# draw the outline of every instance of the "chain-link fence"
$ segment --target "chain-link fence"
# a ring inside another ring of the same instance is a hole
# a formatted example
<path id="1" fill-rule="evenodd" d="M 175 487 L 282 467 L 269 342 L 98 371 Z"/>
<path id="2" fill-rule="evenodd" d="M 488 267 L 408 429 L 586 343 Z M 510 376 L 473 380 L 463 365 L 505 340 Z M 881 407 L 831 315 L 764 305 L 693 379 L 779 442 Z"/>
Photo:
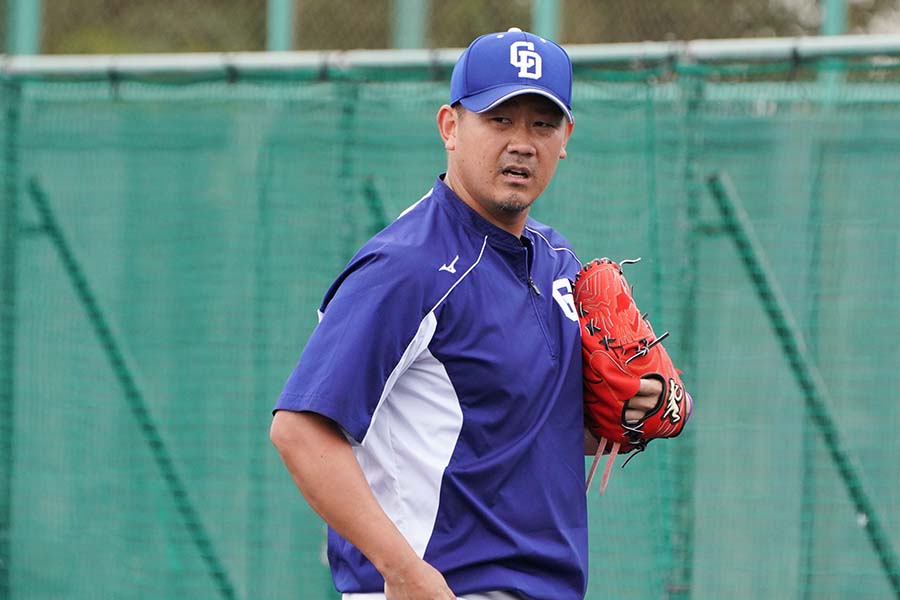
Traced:
<path id="1" fill-rule="evenodd" d="M 40 52 L 54 54 L 170 52 L 203 51 L 249 51 L 266 49 L 268 0 L 195 0 L 189 3 L 173 0 L 57 0 L 44 2 L 38 27 Z M 602 43 L 676 39 L 768 37 L 816 34 L 822 27 L 825 0 L 717 0 L 714 4 L 704 0 L 560 0 L 556 3 L 559 27 L 558 40 L 564 43 Z M 288 0 L 279 4 L 288 8 L 290 47 L 297 50 L 371 48 L 392 48 L 398 19 L 402 18 L 399 0 Z M 426 47 L 463 47 L 477 35 L 514 26 L 536 29 L 537 12 L 535 0 L 419 0 L 426 4 L 419 45 Z M 846 0 L 848 33 L 900 31 L 900 0 Z"/>

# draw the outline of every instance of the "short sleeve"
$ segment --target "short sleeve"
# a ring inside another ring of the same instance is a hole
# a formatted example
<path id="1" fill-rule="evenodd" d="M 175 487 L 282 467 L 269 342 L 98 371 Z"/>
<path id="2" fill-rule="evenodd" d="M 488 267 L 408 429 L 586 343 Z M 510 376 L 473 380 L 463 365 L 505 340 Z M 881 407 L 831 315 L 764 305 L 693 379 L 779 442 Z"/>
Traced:
<path id="1" fill-rule="evenodd" d="M 295 368 L 286 382 L 274 410 L 309 411 L 323 415 L 335 421 L 358 442 L 363 439 L 380 400 L 391 390 L 386 389 L 390 376 L 400 363 L 428 310 L 423 291 L 425 287 L 415 276 L 415 267 L 400 257 L 374 253 L 356 257 L 328 291 L 321 309 L 322 317 L 307 343 Z"/>

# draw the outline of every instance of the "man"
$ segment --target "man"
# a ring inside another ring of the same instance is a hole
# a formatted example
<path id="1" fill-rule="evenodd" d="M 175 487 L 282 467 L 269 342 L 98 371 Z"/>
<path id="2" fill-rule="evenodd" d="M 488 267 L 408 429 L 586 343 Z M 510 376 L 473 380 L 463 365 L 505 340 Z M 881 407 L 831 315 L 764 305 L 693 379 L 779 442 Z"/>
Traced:
<path id="1" fill-rule="evenodd" d="M 440 107 L 436 122 L 448 156 L 447 171 L 421 200 L 363 246 L 327 292 L 321 306 L 320 321 L 276 405 L 271 437 L 301 493 L 330 526 L 328 555 L 335 583 L 345 600 L 526 599 L 567 600 L 585 596 L 588 554 L 584 458 L 597 444 L 583 436 L 581 348 L 579 326 L 569 283 L 581 265 L 561 235 L 528 217 L 530 206 L 549 184 L 573 130 L 571 103 L 572 68 L 566 52 L 552 41 L 514 29 L 477 38 L 460 58 L 452 75 L 450 104 Z M 629 408 L 636 417 L 655 405 L 660 389 L 647 381 Z"/>

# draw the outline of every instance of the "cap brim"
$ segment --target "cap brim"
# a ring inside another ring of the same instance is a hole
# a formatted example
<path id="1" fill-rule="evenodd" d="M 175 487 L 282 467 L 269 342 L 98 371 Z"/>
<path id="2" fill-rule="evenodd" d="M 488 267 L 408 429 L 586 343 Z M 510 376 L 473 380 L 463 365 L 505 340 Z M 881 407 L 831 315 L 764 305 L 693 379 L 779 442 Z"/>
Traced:
<path id="1" fill-rule="evenodd" d="M 543 96 L 554 102 L 563 112 L 569 122 L 574 123 L 574 117 L 572 112 L 562 100 L 544 88 L 516 84 L 495 87 L 489 90 L 460 99 L 461 104 L 469 111 L 479 113 L 489 110 L 516 96 L 527 94 L 535 94 Z"/>

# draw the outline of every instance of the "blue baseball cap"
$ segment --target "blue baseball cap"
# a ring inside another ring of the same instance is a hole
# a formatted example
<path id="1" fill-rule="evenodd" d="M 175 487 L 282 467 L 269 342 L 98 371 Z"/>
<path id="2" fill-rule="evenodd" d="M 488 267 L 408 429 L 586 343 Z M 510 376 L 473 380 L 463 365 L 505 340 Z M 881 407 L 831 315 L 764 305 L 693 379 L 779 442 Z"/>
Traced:
<path id="1" fill-rule="evenodd" d="M 524 94 L 537 94 L 547 97 L 560 107 L 570 122 L 574 122 L 571 106 L 572 74 L 571 60 L 563 48 L 552 41 L 513 27 L 509 31 L 487 34 L 475 39 L 458 59 L 451 76 L 450 105 L 460 102 L 468 110 L 478 113 L 486 111 L 513 97 Z"/>

